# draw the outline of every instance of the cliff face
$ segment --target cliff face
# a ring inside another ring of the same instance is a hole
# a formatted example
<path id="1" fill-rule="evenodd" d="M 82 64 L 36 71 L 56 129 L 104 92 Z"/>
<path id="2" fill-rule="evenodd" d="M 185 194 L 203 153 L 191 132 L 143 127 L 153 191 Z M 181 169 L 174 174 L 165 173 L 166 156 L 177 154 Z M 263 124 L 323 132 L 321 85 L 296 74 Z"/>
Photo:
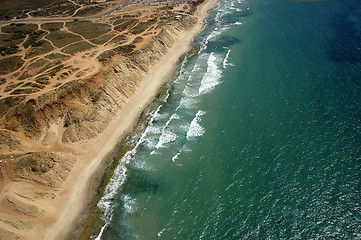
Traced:
<path id="1" fill-rule="evenodd" d="M 99 136 L 139 88 L 146 75 L 162 58 L 167 51 L 184 32 L 195 24 L 195 18 L 191 16 L 186 16 L 179 20 L 174 19 L 166 25 L 160 26 L 156 34 L 143 40 L 141 44 L 121 48 L 117 47 L 100 55 L 98 59 L 104 63 L 100 71 L 91 78 L 71 81 L 58 88 L 37 96 L 12 96 L 0 100 L 0 202 L 0 239 L 39 239 L 39 235 L 31 232 L 34 227 L 49 220 L 46 214 L 55 212 L 53 203 L 62 185 L 67 178 L 80 153 L 75 150 L 74 146 L 85 143 Z"/>
<path id="2" fill-rule="evenodd" d="M 159 34 L 153 37 L 139 49 L 120 55 L 116 52 L 107 61 L 102 71 L 91 78 L 84 80 L 74 80 L 57 89 L 35 98 L 15 97 L 10 97 L 0 100 L 1 128 L 0 136 L 9 140 L 0 142 L 0 148 L 10 151 L 20 144 L 10 132 L 22 133 L 28 138 L 41 143 L 46 146 L 51 145 L 52 125 L 63 123 L 62 143 L 72 143 L 93 138 L 102 132 L 112 118 L 122 107 L 139 87 L 148 71 L 155 65 L 173 44 L 181 32 L 190 27 L 195 21 L 189 17 L 173 26 L 169 25 L 163 27 Z"/>

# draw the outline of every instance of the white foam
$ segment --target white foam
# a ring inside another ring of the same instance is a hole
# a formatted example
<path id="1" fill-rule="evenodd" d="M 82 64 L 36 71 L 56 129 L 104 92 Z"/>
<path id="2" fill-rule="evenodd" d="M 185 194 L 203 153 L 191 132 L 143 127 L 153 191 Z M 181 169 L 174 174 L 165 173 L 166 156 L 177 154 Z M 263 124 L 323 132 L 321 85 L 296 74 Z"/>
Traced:
<path id="1" fill-rule="evenodd" d="M 198 96 L 197 87 L 197 85 L 195 84 L 188 83 L 184 89 L 182 93 L 182 96 L 187 98 L 191 98 L 196 97 Z"/>
<path id="2" fill-rule="evenodd" d="M 120 187 L 124 184 L 128 168 L 127 167 L 130 163 L 130 162 L 134 157 L 136 153 L 142 144 L 149 142 L 148 135 L 157 131 L 153 124 L 155 118 L 159 117 L 159 112 L 162 106 L 161 104 L 156 110 L 152 115 L 151 113 L 151 118 L 147 127 L 144 131 L 139 139 L 133 148 L 126 153 L 120 160 L 120 164 L 115 168 L 113 175 L 110 180 L 105 189 L 103 197 L 100 200 L 97 205 L 102 211 L 101 219 L 105 221 L 106 223 L 110 223 L 112 219 L 113 215 L 114 207 L 114 200 L 118 192 Z"/>
<path id="3" fill-rule="evenodd" d="M 179 105 L 176 110 L 177 112 L 180 107 L 187 108 L 193 108 L 194 104 L 198 102 L 197 98 L 199 94 L 197 90 L 197 86 L 194 84 L 188 82 L 182 93 L 182 97 L 180 101 Z"/>
<path id="4" fill-rule="evenodd" d="M 166 123 L 164 128 L 168 127 L 168 126 L 172 120 L 177 119 L 179 119 L 179 116 L 175 113 L 173 114 L 172 114 L 168 121 Z"/>
<path id="5" fill-rule="evenodd" d="M 196 97 L 198 97 L 199 93 L 198 94 L 199 79 L 197 79 L 197 76 L 202 76 L 203 74 L 202 72 L 204 68 L 201 64 L 205 60 L 206 54 L 200 54 L 197 59 L 197 61 L 190 72 L 190 74 L 187 79 L 187 82 L 182 92 L 182 97 L 178 106 L 175 111 L 179 111 L 179 108 L 193 108 L 195 103 L 197 103 L 197 101 Z"/>
<path id="6" fill-rule="evenodd" d="M 228 61 L 230 52 L 232 51 L 229 49 L 223 62 L 223 68 L 225 68 L 229 65 Z"/>
<path id="7" fill-rule="evenodd" d="M 159 232 L 157 234 L 158 237 L 161 237 L 164 231 L 169 230 L 171 230 L 169 228 L 165 228 L 163 229 Z"/>
<path id="8" fill-rule="evenodd" d="M 178 160 L 180 154 L 181 154 L 180 150 L 177 154 L 172 157 L 172 162 L 176 161 L 177 160 Z"/>
<path id="9" fill-rule="evenodd" d="M 96 238 L 94 239 L 97 240 L 101 240 L 101 238 L 106 227 L 107 227 L 108 223 L 105 223 L 103 227 L 102 227 L 100 232 Z"/>
<path id="10" fill-rule="evenodd" d="M 175 140 L 177 136 L 173 132 L 166 130 L 164 132 L 163 130 L 161 137 L 160 135 L 159 140 L 156 146 L 155 145 L 156 149 L 163 148 L 165 145 L 166 144 L 171 142 Z"/>
<path id="11" fill-rule="evenodd" d="M 201 116 L 205 114 L 205 112 L 200 110 L 199 110 L 196 115 L 191 122 L 188 130 L 186 136 L 187 140 L 191 140 L 195 138 L 203 135 L 205 131 L 203 127 L 200 125 L 201 117 Z"/>
<path id="12" fill-rule="evenodd" d="M 135 199 L 132 199 L 129 195 L 125 195 L 124 197 L 123 195 L 124 207 L 124 208 L 127 213 L 132 213 L 136 212 L 137 209 L 137 205 Z"/>
<path id="13" fill-rule="evenodd" d="M 170 130 L 166 130 L 166 129 L 169 125 L 171 121 L 175 119 L 179 119 L 179 116 L 175 113 L 171 115 L 171 116 L 166 123 L 162 130 L 162 133 L 158 140 L 158 142 L 155 147 L 157 149 L 164 147 L 164 145 L 171 142 L 175 140 L 177 136 L 172 132 Z M 151 154 L 152 155 L 156 153 L 155 151 L 152 151 Z"/>
<path id="14" fill-rule="evenodd" d="M 124 165 L 129 163 L 129 155 L 122 157 L 122 159 L 126 159 L 125 164 L 121 164 L 116 168 L 112 177 L 107 185 L 103 196 L 97 205 L 101 209 L 102 213 L 102 217 L 101 217 L 106 223 L 110 223 L 112 218 L 113 210 L 113 200 L 115 197 L 120 186 L 124 183 L 126 175 L 127 169 Z"/>
<path id="15" fill-rule="evenodd" d="M 205 93 L 210 91 L 211 90 L 220 83 L 219 81 L 221 77 L 221 70 L 219 70 L 217 63 L 217 59 L 213 52 L 209 56 L 207 63 L 208 64 L 207 68 L 207 72 L 205 74 L 202 79 L 200 88 L 199 89 L 199 94 Z"/>
<path id="16" fill-rule="evenodd" d="M 151 118 L 149 122 L 150 124 L 156 119 L 158 119 L 162 118 L 162 115 L 159 113 L 161 108 L 162 108 L 163 105 L 159 105 L 155 112 L 153 113 L 151 113 Z"/>
<path id="17" fill-rule="evenodd" d="M 235 25 L 242 25 L 244 23 L 240 22 L 235 22 Z"/>
<path id="18" fill-rule="evenodd" d="M 215 29 L 212 33 L 208 35 L 205 41 L 205 43 L 203 49 L 206 49 L 209 42 L 211 40 L 215 38 L 221 34 L 222 32 L 222 30 L 217 28 L 215 28 Z"/>
<path id="19" fill-rule="evenodd" d="M 146 162 L 148 161 L 141 160 L 137 160 L 139 161 L 134 161 L 134 163 L 132 165 L 134 168 L 142 170 L 151 171 L 154 169 Z"/>
<path id="20" fill-rule="evenodd" d="M 195 107 L 195 104 L 199 101 L 195 98 L 187 97 L 183 97 L 180 102 L 179 108 L 191 109 Z"/>

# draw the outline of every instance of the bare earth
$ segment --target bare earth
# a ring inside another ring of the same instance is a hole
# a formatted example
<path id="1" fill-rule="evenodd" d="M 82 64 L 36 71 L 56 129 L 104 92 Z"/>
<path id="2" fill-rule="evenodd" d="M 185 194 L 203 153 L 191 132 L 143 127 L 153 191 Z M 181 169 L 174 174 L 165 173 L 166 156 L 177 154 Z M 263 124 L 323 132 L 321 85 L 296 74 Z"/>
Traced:
<path id="1" fill-rule="evenodd" d="M 102 166 L 103 160 L 114 149 L 115 145 L 131 132 L 141 114 L 154 99 L 162 85 L 169 80 L 176 69 L 179 58 L 190 49 L 190 43 L 203 27 L 208 10 L 216 6 L 218 0 L 207 0 L 198 6 L 193 15 L 174 27 L 166 26 L 162 29 L 153 28 L 155 37 L 149 33 L 142 35 L 144 41 L 137 43 L 133 55 L 121 54 L 111 54 L 106 63 L 102 65 L 98 60 L 100 55 L 114 48 L 116 44 L 105 44 L 88 51 L 72 54 L 69 59 L 63 62 L 77 70 L 73 72 L 61 83 L 64 87 L 50 87 L 57 83 L 60 72 L 50 79 L 51 84 L 21 101 L 31 104 L 31 98 L 36 100 L 34 120 L 40 123 L 40 130 L 22 127 L 20 117 L 10 110 L 4 113 L 0 130 L 7 142 L 1 146 L 0 175 L 0 239 L 47 239 L 52 240 L 67 239 L 87 206 L 91 179 Z M 93 96 L 96 92 L 100 97 L 95 102 L 93 107 L 87 107 L 92 102 L 81 96 Z M 137 13 L 141 7 L 135 5 L 125 8 L 126 14 Z M 139 20 L 151 16 L 153 7 L 144 7 L 145 15 L 140 14 Z M 125 44 L 131 43 L 136 36 L 127 40 Z M 8 97 L 10 93 L 4 93 L 0 98 Z M 40 116 L 50 116 L 45 122 Z M 9 120 L 12 116 L 17 116 L 16 121 Z M 75 78 L 78 72 L 78 81 L 70 82 Z M 75 84 L 67 88 L 67 83 Z M 41 161 L 33 164 L 33 159 Z M 84 75 L 80 76 L 79 71 L 83 71 Z M 83 41 L 89 41 L 81 35 Z M 113 83 L 115 78 L 120 83 Z M 10 73 L 7 78 L 14 77 Z M 31 116 L 32 112 L 24 114 Z M 28 134 L 33 132 L 35 137 Z M 78 91 L 73 92 L 72 87 Z M 90 116 L 85 116 L 88 111 Z"/>

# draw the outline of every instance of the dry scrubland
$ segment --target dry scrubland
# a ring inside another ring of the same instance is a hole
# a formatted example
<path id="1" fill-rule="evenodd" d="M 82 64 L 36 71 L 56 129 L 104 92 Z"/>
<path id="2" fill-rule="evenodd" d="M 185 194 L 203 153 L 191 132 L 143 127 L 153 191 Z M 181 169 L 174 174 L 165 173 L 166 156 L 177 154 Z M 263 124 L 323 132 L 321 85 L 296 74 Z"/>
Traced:
<path id="1" fill-rule="evenodd" d="M 0 8 L 0 20 L 7 20 L 15 18 L 18 19 L 23 19 L 31 17 L 66 17 L 73 16 L 80 17 L 92 15 L 96 14 L 113 5 L 121 3 L 121 1 L 107 0 L 2 0 Z"/>
<path id="2" fill-rule="evenodd" d="M 1 25 L 0 42 L 0 209 L 0 239 L 42 239 L 46 230 L 54 224 L 62 207 L 66 206 L 61 197 L 68 194 L 64 183 L 74 171 L 81 171 L 97 153 L 96 139 L 101 135 L 141 85 L 148 72 L 156 65 L 179 38 L 196 23 L 195 11 L 197 5 L 184 3 L 153 6 L 130 5 L 105 17 L 89 20 L 58 22 L 21 23 Z M 107 5 L 112 6 L 121 2 L 90 4 L 84 1 L 50 1 L 46 0 L 23 6 L 16 11 L 1 11 L 1 17 L 47 17 L 63 15 L 70 16 L 80 16 L 102 12 Z M 10 6 L 25 2 L 5 0 L 3 5 Z M 74 170 L 75 165 L 79 166 Z"/>

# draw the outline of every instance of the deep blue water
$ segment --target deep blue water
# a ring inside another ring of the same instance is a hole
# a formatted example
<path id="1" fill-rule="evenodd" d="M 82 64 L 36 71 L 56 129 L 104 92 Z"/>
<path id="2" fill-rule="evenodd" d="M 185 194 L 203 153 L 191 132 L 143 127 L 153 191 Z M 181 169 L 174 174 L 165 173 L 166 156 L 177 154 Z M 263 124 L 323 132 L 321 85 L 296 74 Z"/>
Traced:
<path id="1" fill-rule="evenodd" d="M 217 9 L 212 10 L 205 29 L 194 41 L 194 46 L 199 48 L 199 52 L 186 57 L 179 71 L 169 84 L 169 91 L 159 108 L 151 113 L 151 120 L 141 136 L 133 138 L 137 146 L 123 158 L 103 199 L 99 204 L 103 212 L 103 218 L 108 222 L 100 239 L 346 239 L 361 239 L 361 1 L 341 0 L 310 2 L 293 2 L 289 0 L 246 0 L 242 1 L 228 0 L 220 2 Z M 132 166 L 126 171 L 125 165 Z"/>

